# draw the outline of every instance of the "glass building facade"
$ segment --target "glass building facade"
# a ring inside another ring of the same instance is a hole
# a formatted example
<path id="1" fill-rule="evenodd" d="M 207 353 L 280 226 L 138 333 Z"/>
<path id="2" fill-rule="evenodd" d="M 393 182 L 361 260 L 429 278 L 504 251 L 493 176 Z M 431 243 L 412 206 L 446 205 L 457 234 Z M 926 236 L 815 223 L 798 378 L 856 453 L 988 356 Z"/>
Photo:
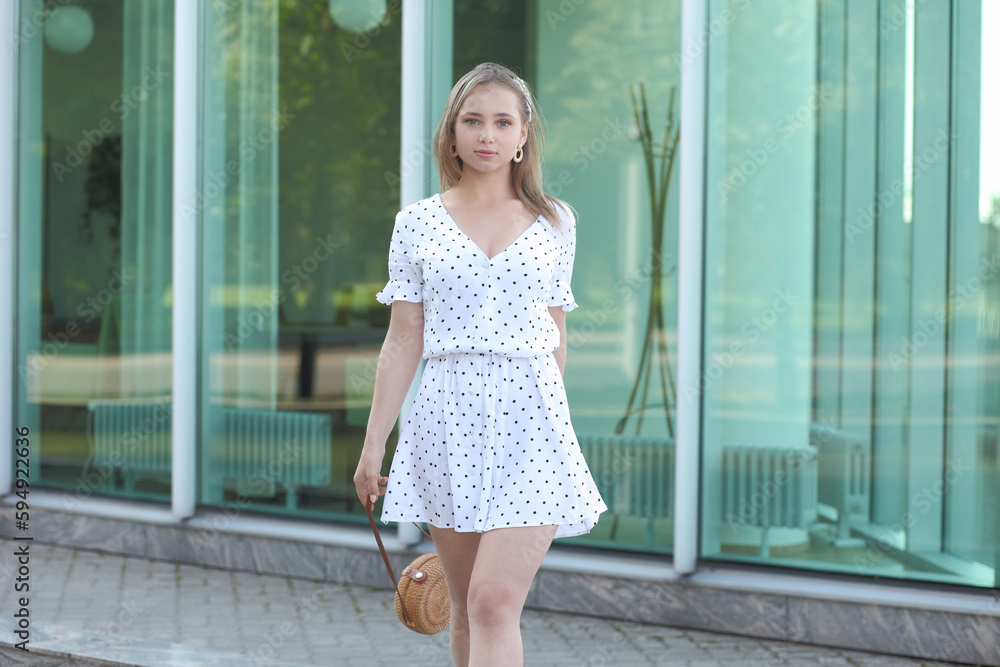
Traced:
<path id="1" fill-rule="evenodd" d="M 568 359 L 565 377 L 575 430 L 609 509 L 589 535 L 559 541 L 587 553 L 614 551 L 669 559 L 683 548 L 702 560 L 991 589 L 1000 565 L 1000 152 L 1000 90 L 990 73 L 1000 71 L 1000 4 L 994 0 L 822 0 L 788 3 L 712 0 L 465 2 L 217 0 L 16 0 L 12 200 L 0 243 L 12 267 L 6 340 L 11 373 L 0 380 L 16 426 L 31 430 L 30 483 L 76 501 L 103 498 L 216 508 L 350 524 L 366 521 L 351 479 L 364 440 L 377 360 L 390 312 L 373 297 L 387 279 L 386 252 L 396 210 L 438 189 L 429 142 L 453 82 L 476 63 L 492 59 L 519 71 L 534 89 L 546 123 L 546 189 L 573 204 L 580 218 L 573 286 L 580 308 L 567 315 Z M 681 69 L 699 62 L 705 78 L 694 102 L 681 95 Z M 682 11 L 705 11 L 703 29 L 682 42 Z M 8 489 L 17 477 L 10 446 L 0 480 Z M 191 25 L 176 26 L 177 2 L 195 8 Z"/>
<path id="2" fill-rule="evenodd" d="M 990 121 L 1000 110 L 1000 90 L 987 73 L 1000 63 L 991 39 L 1000 19 L 998 2 L 826 1 L 779 8 L 720 2 L 709 3 L 714 17 L 731 16 L 725 31 L 710 43 L 706 131 L 704 385 L 697 389 L 704 406 L 701 553 L 705 556 L 756 561 L 768 551 L 789 566 L 995 587 L 998 560 L 997 425 L 1000 414 L 997 346 L 1000 273 L 1000 141 Z M 765 479 L 749 496 L 725 480 L 756 480 Z M 747 477 L 744 464 L 760 466 Z"/>

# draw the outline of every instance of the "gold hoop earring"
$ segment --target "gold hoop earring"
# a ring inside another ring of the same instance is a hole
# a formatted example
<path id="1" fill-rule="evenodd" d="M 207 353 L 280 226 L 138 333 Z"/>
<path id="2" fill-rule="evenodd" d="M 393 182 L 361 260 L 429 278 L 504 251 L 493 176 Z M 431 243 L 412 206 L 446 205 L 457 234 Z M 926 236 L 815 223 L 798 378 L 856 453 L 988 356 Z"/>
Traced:
<path id="1" fill-rule="evenodd" d="M 523 158 L 523 151 L 522 146 L 518 146 L 515 154 L 512 160 L 516 163 L 520 163 Z"/>
<path id="2" fill-rule="evenodd" d="M 457 157 L 458 153 L 456 144 L 453 143 L 451 146 L 451 150 L 450 155 L 453 157 Z"/>

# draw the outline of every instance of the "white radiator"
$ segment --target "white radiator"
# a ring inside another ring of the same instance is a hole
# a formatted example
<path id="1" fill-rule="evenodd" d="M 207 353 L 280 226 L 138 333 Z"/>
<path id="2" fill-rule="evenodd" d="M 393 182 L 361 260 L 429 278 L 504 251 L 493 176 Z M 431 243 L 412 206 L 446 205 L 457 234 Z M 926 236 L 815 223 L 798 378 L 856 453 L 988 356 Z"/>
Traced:
<path id="1" fill-rule="evenodd" d="M 810 440 L 819 450 L 819 501 L 836 509 L 838 513 L 839 537 L 843 539 L 849 538 L 849 526 L 851 522 L 868 522 L 871 498 L 870 475 L 870 450 L 865 438 L 855 434 L 821 424 L 813 423 L 810 430 Z"/>
<path id="2" fill-rule="evenodd" d="M 110 399 L 96 399 L 88 402 L 88 438 L 90 454 L 84 467 L 84 478 L 89 482 L 95 478 L 91 471 L 91 466 L 98 470 L 101 489 L 107 491 L 114 486 L 114 470 L 120 470 L 124 478 L 125 491 L 133 492 L 135 472 L 163 475 L 169 475 L 171 470 L 171 403 L 160 401 L 129 401 Z"/>
<path id="3" fill-rule="evenodd" d="M 582 451 L 597 485 L 611 513 L 622 516 L 636 516 L 647 520 L 647 546 L 653 546 L 653 519 L 673 518 L 674 484 L 674 441 L 666 438 L 588 434 L 578 437 Z"/>
<path id="4" fill-rule="evenodd" d="M 220 457 L 213 457 L 213 473 L 236 482 L 240 490 L 268 489 L 267 495 L 274 495 L 274 483 L 281 484 L 287 491 L 287 506 L 294 509 L 296 502 L 296 488 L 303 485 L 317 486 L 331 484 L 331 419 L 329 414 L 253 409 L 228 409 L 224 410 L 225 437 Z"/>
<path id="5" fill-rule="evenodd" d="M 722 446 L 722 508 L 724 521 L 731 525 L 743 525 L 762 528 L 761 557 L 769 555 L 767 532 L 768 528 L 777 527 L 808 529 L 818 516 L 817 490 L 817 450 L 814 446 L 796 447 L 780 447 L 755 444 L 728 442 Z"/>
<path id="6" fill-rule="evenodd" d="M 223 437 L 220 445 L 213 449 L 210 466 L 211 477 L 222 482 L 231 481 L 240 491 L 247 489 L 257 495 L 274 495 L 276 483 L 287 490 L 287 507 L 294 508 L 297 501 L 296 488 L 303 485 L 329 485 L 331 480 L 331 419 L 329 414 L 287 411 L 223 408 Z M 102 489 L 109 490 L 113 485 L 113 470 L 120 470 L 125 478 L 125 491 L 133 491 L 135 473 L 171 474 L 171 427 L 172 407 L 170 403 L 129 400 L 102 399 L 90 401 L 88 405 L 88 437 L 91 451 L 84 472 L 94 466 L 101 472 Z M 209 488 L 222 488 L 216 483 Z M 222 502 L 220 497 L 209 502 Z"/>

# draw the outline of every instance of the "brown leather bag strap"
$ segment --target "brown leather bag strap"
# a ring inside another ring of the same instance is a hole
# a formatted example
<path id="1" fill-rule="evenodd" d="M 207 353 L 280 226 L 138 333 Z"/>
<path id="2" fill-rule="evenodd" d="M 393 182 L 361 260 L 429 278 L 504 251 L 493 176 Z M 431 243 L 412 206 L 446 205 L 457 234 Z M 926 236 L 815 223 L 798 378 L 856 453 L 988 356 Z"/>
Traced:
<path id="1" fill-rule="evenodd" d="M 382 541 L 373 516 L 372 504 L 370 500 L 365 503 L 367 515 L 385 565 L 397 593 L 399 595 L 398 583 Z M 405 621 L 408 625 L 412 625 L 413 623 L 406 609 L 402 594 L 399 596 L 402 612 Z M 414 523 L 422 533 L 432 540 L 431 536 L 418 525 Z"/>
<path id="2" fill-rule="evenodd" d="M 413 522 L 413 526 L 414 525 L 433 543 L 433 539 L 429 533 L 422 528 L 415 522 Z"/>

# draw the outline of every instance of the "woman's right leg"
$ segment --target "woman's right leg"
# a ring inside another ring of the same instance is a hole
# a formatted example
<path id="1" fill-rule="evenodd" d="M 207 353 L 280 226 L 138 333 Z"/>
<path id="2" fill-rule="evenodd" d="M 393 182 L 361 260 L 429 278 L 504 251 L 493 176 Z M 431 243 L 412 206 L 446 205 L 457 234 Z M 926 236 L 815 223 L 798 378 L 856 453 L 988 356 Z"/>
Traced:
<path id="1" fill-rule="evenodd" d="M 480 534 L 473 532 L 457 532 L 453 529 L 444 529 L 429 525 L 435 548 L 442 564 L 451 602 L 450 621 L 450 645 L 455 667 L 467 667 L 469 660 L 469 623 L 467 607 L 469 584 L 478 550 Z"/>

